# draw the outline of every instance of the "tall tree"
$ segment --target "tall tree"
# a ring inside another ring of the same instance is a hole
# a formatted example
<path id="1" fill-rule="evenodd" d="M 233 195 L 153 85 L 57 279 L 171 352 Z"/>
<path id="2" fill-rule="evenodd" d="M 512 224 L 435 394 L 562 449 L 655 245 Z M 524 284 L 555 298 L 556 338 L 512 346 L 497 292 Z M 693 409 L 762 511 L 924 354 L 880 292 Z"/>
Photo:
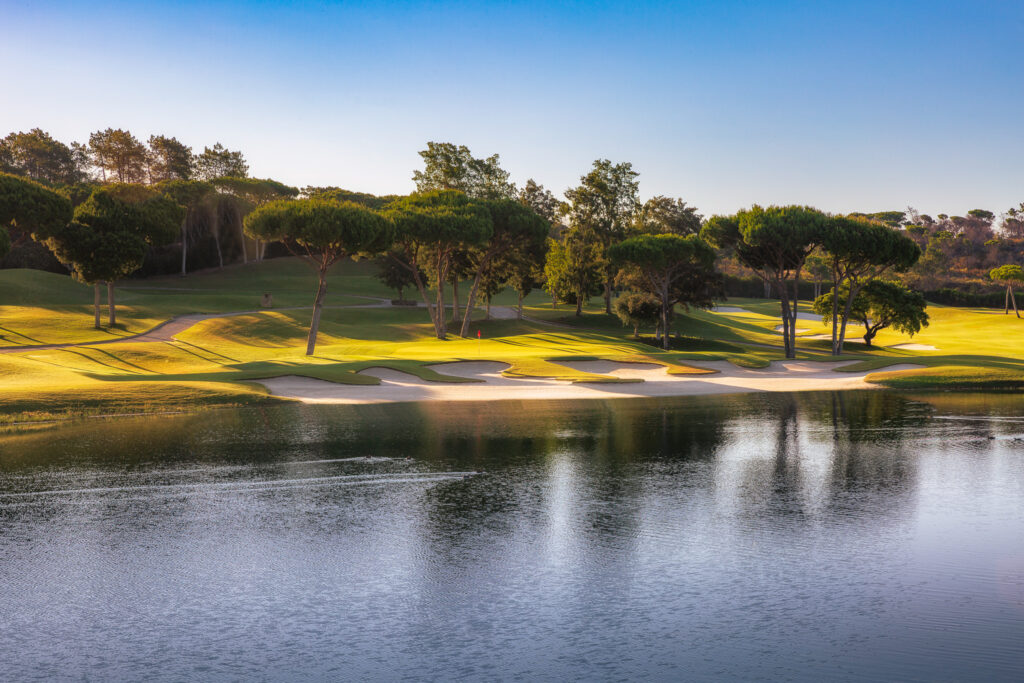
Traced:
<path id="1" fill-rule="evenodd" d="M 104 182 L 130 183 L 138 183 L 146 181 L 146 167 L 148 152 L 145 146 L 127 130 L 110 128 L 90 134 L 89 147 L 93 163 L 99 168 Z"/>
<path id="2" fill-rule="evenodd" d="M 245 219 L 245 230 L 254 238 L 266 241 L 282 241 L 315 268 L 318 274 L 318 287 L 307 342 L 306 355 L 314 355 L 322 308 L 327 290 L 327 274 L 330 267 L 341 260 L 359 254 L 379 254 L 388 248 L 393 232 L 391 222 L 378 213 L 356 203 L 314 199 L 274 201 L 254 210 Z"/>
<path id="3" fill-rule="evenodd" d="M 554 224 L 558 221 L 561 210 L 561 202 L 548 190 L 544 186 L 537 183 L 532 178 L 527 180 L 523 188 L 519 191 L 518 198 L 521 203 L 528 206 L 550 223 Z"/>
<path id="4" fill-rule="evenodd" d="M 210 181 L 217 189 L 240 200 L 239 209 L 236 213 L 238 218 L 237 225 L 238 236 L 241 247 L 243 263 L 248 263 L 247 250 L 245 244 L 245 236 L 242 225 L 242 220 L 247 213 L 256 208 L 272 201 L 294 198 L 300 193 L 298 189 L 271 179 L 246 178 L 230 176 L 223 176 Z M 256 240 L 255 258 L 257 262 L 262 261 L 262 248 L 263 244 L 260 240 Z M 324 199 L 343 200 L 338 197 L 319 197 Z"/>
<path id="5" fill-rule="evenodd" d="M 169 243 L 176 237 L 184 209 L 168 196 L 139 186 L 114 185 L 98 189 L 82 204 L 75 209 L 73 221 L 64 228 L 43 233 L 46 243 L 61 262 L 71 269 L 76 278 L 95 287 L 94 305 L 95 325 L 100 328 L 100 282 L 106 282 L 108 298 L 108 321 L 110 326 L 116 325 L 115 283 L 140 268 L 148 248 Z"/>
<path id="6" fill-rule="evenodd" d="M 628 162 L 614 164 L 606 159 L 594 161 L 592 170 L 581 177 L 579 186 L 566 191 L 565 195 L 569 203 L 569 213 L 572 226 L 595 241 L 603 251 L 625 237 L 639 207 L 637 174 Z M 609 267 L 604 274 L 604 285 L 605 313 L 612 314 L 611 301 L 614 274 Z"/>
<path id="7" fill-rule="evenodd" d="M 696 207 L 688 206 L 685 201 L 664 196 L 655 196 L 644 203 L 636 216 L 635 227 L 637 232 L 652 234 L 668 233 L 682 235 L 699 234 L 703 218 Z"/>
<path id="8" fill-rule="evenodd" d="M 189 180 L 193 174 L 193 156 L 191 147 L 185 145 L 173 137 L 151 135 L 148 141 L 148 153 L 146 158 L 148 182 L 153 183 L 171 180 Z"/>
<path id="9" fill-rule="evenodd" d="M 501 260 L 518 247 L 524 249 L 537 248 L 544 243 L 548 235 L 549 223 L 530 208 L 516 201 L 505 199 L 482 202 L 490 215 L 492 229 L 486 243 L 477 248 L 469 250 L 470 260 L 474 267 L 474 277 L 467 300 L 460 335 L 465 337 L 469 334 L 472 312 L 481 283 L 485 279 L 496 281 L 504 281 L 504 277 L 495 277 L 501 270 Z"/>
<path id="10" fill-rule="evenodd" d="M 74 143 L 70 147 L 52 137 L 46 132 L 37 127 L 27 132 L 12 132 L 0 141 L 0 171 L 25 176 L 33 180 L 54 184 L 73 184 L 87 179 L 88 160 L 81 145 Z"/>
<path id="11" fill-rule="evenodd" d="M 470 200 L 463 192 L 455 190 L 435 190 L 397 199 L 388 206 L 386 214 L 395 222 L 395 248 L 389 254 L 413 275 L 413 280 L 428 310 L 438 339 L 446 339 L 446 318 L 444 298 L 444 288 L 453 256 L 457 250 L 478 247 L 488 240 L 493 230 L 490 215 L 485 207 Z M 420 274 L 426 270 L 433 276 L 435 288 L 435 301 L 431 302 L 427 292 L 427 286 Z"/>
<path id="12" fill-rule="evenodd" d="M 424 161 L 424 169 L 414 171 L 413 178 L 418 192 L 422 193 L 433 190 L 460 190 L 473 199 L 490 199 L 513 198 L 516 194 L 515 185 L 509 181 L 509 173 L 500 167 L 500 158 L 497 154 L 484 158 L 475 158 L 466 146 L 449 143 L 427 142 L 427 149 L 419 152 Z"/>
<path id="13" fill-rule="evenodd" d="M 11 241 L 8 230 L 13 228 L 24 237 L 30 234 L 44 235 L 60 230 L 71 220 L 72 212 L 71 203 L 64 197 L 34 181 L 6 173 L 0 173 L 0 259 L 10 251 Z"/>
<path id="14" fill-rule="evenodd" d="M 989 276 L 993 281 L 1006 283 L 1006 299 L 1004 307 L 1004 314 L 1008 314 L 1011 301 L 1017 318 L 1021 318 L 1017 307 L 1013 290 L 1014 284 L 1020 285 L 1024 280 L 1024 270 L 1018 265 L 1012 264 L 997 267 L 989 272 Z"/>
<path id="15" fill-rule="evenodd" d="M 731 249 L 741 263 L 755 272 L 766 282 L 772 284 L 780 294 L 782 315 L 785 358 L 795 358 L 795 326 L 798 315 L 799 283 L 801 271 L 808 256 L 822 242 L 829 227 L 829 218 L 815 208 L 796 206 L 770 206 L 766 208 L 755 205 L 748 210 L 743 210 L 732 216 L 713 216 L 702 229 L 701 236 L 716 247 Z"/>
<path id="16" fill-rule="evenodd" d="M 187 272 L 187 261 L 189 244 L 196 239 L 195 230 L 190 231 L 188 226 L 196 224 L 195 217 L 215 193 L 214 187 L 209 183 L 201 181 L 176 179 L 161 182 L 155 186 L 158 190 L 167 194 L 185 209 L 182 216 L 180 229 L 181 249 L 181 275 L 185 276 Z"/>
<path id="17" fill-rule="evenodd" d="M 549 248 L 544 269 L 545 281 L 545 289 L 556 298 L 576 305 L 575 315 L 581 316 L 583 306 L 590 298 L 601 291 L 605 271 L 604 256 L 599 245 L 577 229 L 571 228 L 564 235 L 562 240 L 548 239 Z"/>
<path id="18" fill-rule="evenodd" d="M 607 253 L 614 266 L 635 271 L 632 283 L 639 289 L 657 297 L 660 303 L 664 350 L 669 350 L 669 333 L 673 307 L 678 304 L 707 308 L 712 305 L 718 280 L 714 269 L 715 251 L 696 235 L 683 236 L 669 233 L 654 235 L 639 235 L 610 246 Z"/>
<path id="19" fill-rule="evenodd" d="M 832 326 L 832 353 L 837 356 L 842 353 L 847 323 L 850 318 L 853 304 L 861 289 L 872 280 L 880 277 L 889 270 L 904 271 L 916 263 L 920 256 L 920 249 L 910 237 L 886 225 L 861 217 L 831 217 L 829 227 L 822 235 L 821 241 L 832 277 L 833 293 L 839 292 L 842 285 L 847 284 L 845 297 L 836 294 L 830 299 L 834 309 L 830 318 Z M 844 312 L 838 311 L 841 305 Z"/>
<path id="20" fill-rule="evenodd" d="M 193 162 L 194 176 L 202 180 L 211 180 L 228 177 L 244 178 L 248 176 L 248 166 L 241 151 L 230 151 L 218 142 L 212 147 L 204 147 L 203 152 L 195 157 Z"/>

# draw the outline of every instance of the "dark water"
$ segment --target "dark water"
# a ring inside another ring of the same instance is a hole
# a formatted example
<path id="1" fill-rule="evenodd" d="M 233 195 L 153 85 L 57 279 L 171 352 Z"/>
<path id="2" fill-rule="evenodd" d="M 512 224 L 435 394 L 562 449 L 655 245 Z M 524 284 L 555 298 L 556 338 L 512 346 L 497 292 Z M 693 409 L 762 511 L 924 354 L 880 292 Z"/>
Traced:
<path id="1" fill-rule="evenodd" d="M 1024 397 L 944 395 L 928 398 L 873 392 L 580 402 L 282 408 L 79 424 L 44 433 L 0 437 L 0 678 L 8 680 L 807 680 L 1024 680 L 1024 440 Z"/>

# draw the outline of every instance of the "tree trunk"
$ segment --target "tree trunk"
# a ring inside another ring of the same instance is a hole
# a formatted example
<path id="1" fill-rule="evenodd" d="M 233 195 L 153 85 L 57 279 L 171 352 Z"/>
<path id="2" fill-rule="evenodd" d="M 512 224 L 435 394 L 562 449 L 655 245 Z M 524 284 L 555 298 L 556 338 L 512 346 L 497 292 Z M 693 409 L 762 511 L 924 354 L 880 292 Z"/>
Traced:
<path id="1" fill-rule="evenodd" d="M 780 294 L 781 315 L 783 324 L 782 325 L 785 358 L 790 359 L 795 358 L 795 351 L 790 336 L 790 304 L 789 297 L 781 277 L 782 276 L 778 276 L 775 283 Z"/>
<path id="2" fill-rule="evenodd" d="M 553 293 L 552 294 L 552 307 L 553 309 L 557 309 L 557 297 L 558 296 Z"/>
<path id="3" fill-rule="evenodd" d="M 839 328 L 838 311 L 838 290 L 839 282 L 838 269 L 833 265 L 833 286 L 832 290 L 833 294 L 832 305 L 832 356 L 839 356 L 841 352 L 838 333 Z"/>
<path id="4" fill-rule="evenodd" d="M 612 312 L 611 306 L 612 290 L 612 279 L 609 278 L 605 283 L 604 302 L 605 300 L 605 313 L 610 315 Z"/>
<path id="5" fill-rule="evenodd" d="M 224 262 L 223 261 L 223 256 L 219 239 L 219 235 L 214 234 L 217 255 L 218 257 L 219 269 L 223 269 Z"/>
<path id="6" fill-rule="evenodd" d="M 436 335 L 439 340 L 446 340 L 446 312 L 444 302 L 444 285 L 447 278 L 447 270 L 443 255 L 439 253 L 437 259 L 436 268 L 437 272 L 436 289 L 436 314 L 435 319 Z"/>
<path id="7" fill-rule="evenodd" d="M 453 315 L 453 322 L 458 322 L 460 318 L 459 307 L 458 284 L 458 278 L 455 278 L 452 283 L 453 301 L 453 307 L 452 311 Z"/>
<path id="8" fill-rule="evenodd" d="M 94 321 L 95 329 L 101 329 L 101 291 L 99 281 L 94 284 Z"/>
<path id="9" fill-rule="evenodd" d="M 469 334 L 469 330 L 472 318 L 472 310 L 475 305 L 476 297 L 478 292 L 480 281 L 482 277 L 482 270 L 478 270 L 474 277 L 469 294 L 468 294 L 461 325 L 460 334 L 461 337 L 467 337 Z"/>
<path id="10" fill-rule="evenodd" d="M 669 326 L 668 325 L 669 321 L 668 288 L 667 283 L 663 285 L 661 295 L 661 315 L 662 321 L 661 325 L 664 333 L 662 349 L 668 351 L 670 347 Z"/>
<path id="11" fill-rule="evenodd" d="M 763 280 L 764 290 L 764 298 L 771 298 L 771 284 L 768 279 Z"/>
<path id="12" fill-rule="evenodd" d="M 1020 315 L 1015 301 L 1015 296 L 1012 290 L 1012 286 L 1011 284 L 1010 294 L 1011 302 L 1017 318 L 1019 319 Z"/>
<path id="13" fill-rule="evenodd" d="M 491 320 L 491 296 L 487 295 L 485 298 L 485 320 Z"/>
<path id="14" fill-rule="evenodd" d="M 187 219 L 187 214 L 186 217 L 182 222 L 181 229 L 182 255 L 181 260 L 181 276 L 186 276 L 187 248 L 187 231 L 186 227 Z"/>
<path id="15" fill-rule="evenodd" d="M 517 320 L 522 320 L 523 316 L 523 295 L 521 291 L 517 292 L 518 296 L 517 313 Z"/>
<path id="16" fill-rule="evenodd" d="M 319 283 L 317 293 L 314 302 L 314 308 L 307 340 L 306 356 L 312 356 L 314 353 L 323 303 L 327 288 L 326 276 L 327 270 L 326 265 L 322 264 L 319 270 Z"/>
<path id="17" fill-rule="evenodd" d="M 110 327 L 115 327 L 116 322 L 115 284 L 111 281 L 107 281 L 108 307 L 108 323 Z"/>
<path id="18" fill-rule="evenodd" d="M 799 298 L 799 285 L 800 271 L 798 267 L 794 276 L 793 285 L 793 293 L 791 314 L 790 323 L 790 336 L 793 354 L 793 358 L 795 358 L 796 350 L 795 340 L 796 338 L 796 323 L 798 318 Z"/>
<path id="19" fill-rule="evenodd" d="M 582 296 L 578 295 L 577 296 L 575 315 L 578 316 L 582 316 L 582 300 L 583 302 Z"/>
<path id="20" fill-rule="evenodd" d="M 1004 307 L 1004 315 L 1008 314 L 1009 309 L 1010 305 L 1010 298 L 1011 286 L 1012 285 L 1008 284 L 1005 294 Z"/>

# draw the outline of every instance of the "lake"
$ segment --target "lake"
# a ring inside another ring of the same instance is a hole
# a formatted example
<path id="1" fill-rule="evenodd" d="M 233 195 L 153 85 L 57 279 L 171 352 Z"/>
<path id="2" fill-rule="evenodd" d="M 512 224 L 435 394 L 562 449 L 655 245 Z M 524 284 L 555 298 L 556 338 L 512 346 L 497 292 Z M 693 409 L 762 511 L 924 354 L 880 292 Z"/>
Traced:
<path id="1" fill-rule="evenodd" d="M 1024 397 L 1009 395 L 907 395 L 875 391 L 562 402 L 508 402 L 366 406 L 285 406 L 144 419 L 94 420 L 0 439 L 0 678 L 8 680 L 797 680 L 1024 680 Z"/>

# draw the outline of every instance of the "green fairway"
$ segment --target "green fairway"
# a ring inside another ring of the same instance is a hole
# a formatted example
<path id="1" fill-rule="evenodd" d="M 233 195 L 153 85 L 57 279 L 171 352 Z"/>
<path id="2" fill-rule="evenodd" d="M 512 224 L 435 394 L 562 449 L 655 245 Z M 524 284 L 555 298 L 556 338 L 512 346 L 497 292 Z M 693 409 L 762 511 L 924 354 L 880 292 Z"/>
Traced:
<path id="1" fill-rule="evenodd" d="M 252 312 L 199 321 L 169 341 L 141 341 L 52 349 L 25 349 L 0 355 L 4 389 L 0 398 L 0 420 L 11 423 L 74 415 L 176 411 L 211 405 L 242 405 L 275 400 L 253 381 L 288 374 L 351 384 L 377 384 L 380 380 L 359 371 L 382 366 L 441 383 L 471 381 L 428 366 L 457 360 L 488 360 L 509 363 L 506 375 L 597 382 L 622 380 L 575 370 L 552 361 L 570 358 L 661 363 L 675 374 L 701 372 L 687 361 L 726 360 L 743 367 L 763 367 L 782 356 L 777 302 L 738 298 L 722 304 L 728 311 L 679 313 L 675 326 L 683 335 L 668 353 L 633 338 L 616 318 L 605 315 L 597 298 L 578 319 L 570 306 L 552 307 L 546 293 L 536 292 L 525 300 L 524 319 L 475 320 L 469 339 L 436 340 L 425 309 L 381 306 L 380 301 L 395 296 L 378 282 L 369 263 L 346 263 L 334 268 L 315 357 L 303 355 L 315 278 L 305 265 L 290 257 L 192 275 L 124 282 L 119 290 L 121 329 L 92 329 L 91 289 L 63 276 L 24 270 L 0 271 L 0 285 L 7 305 L 0 309 L 0 333 L 6 346 L 92 342 L 143 332 L 180 314 Z M 849 327 L 846 360 L 860 361 L 843 369 L 881 371 L 870 379 L 894 387 L 974 386 L 1004 388 L 1024 386 L 1024 321 L 989 310 L 930 306 L 931 325 L 912 340 L 883 330 L 872 349 L 859 342 L 859 327 Z M 798 359 L 829 361 L 829 340 L 808 338 L 830 332 L 816 320 L 800 320 L 798 324 Z M 885 374 L 885 366 L 912 362 L 925 369 Z M 274 295 L 274 309 L 262 311 L 258 304 L 265 291 Z M 513 307 L 515 300 L 507 291 L 495 298 L 495 306 Z M 935 350 L 890 348 L 909 341 Z"/>

